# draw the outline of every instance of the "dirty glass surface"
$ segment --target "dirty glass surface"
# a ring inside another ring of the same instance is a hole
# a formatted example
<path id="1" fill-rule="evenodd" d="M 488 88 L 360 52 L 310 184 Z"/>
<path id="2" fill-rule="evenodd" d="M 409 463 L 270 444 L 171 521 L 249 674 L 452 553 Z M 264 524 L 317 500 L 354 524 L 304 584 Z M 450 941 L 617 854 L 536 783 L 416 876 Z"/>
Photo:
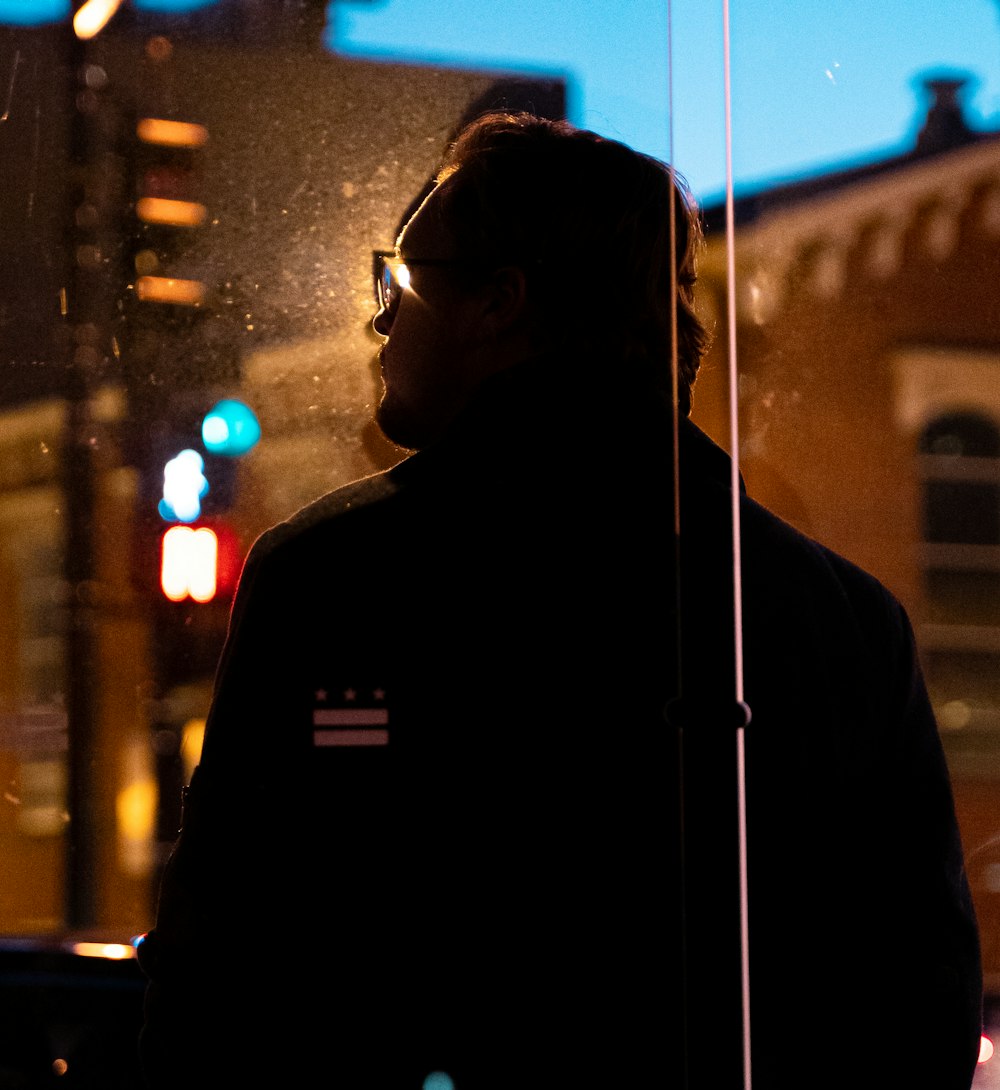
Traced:
<path id="1" fill-rule="evenodd" d="M 965 4 L 917 13 L 903 5 L 880 5 L 877 14 L 849 4 L 815 15 L 806 34 L 759 6 L 731 6 L 732 167 L 735 199 L 705 202 L 709 244 L 703 267 L 702 304 L 717 320 L 720 335 L 696 390 L 694 417 L 722 442 L 731 432 L 729 412 L 736 396 L 741 469 L 751 494 L 795 525 L 877 575 L 902 601 L 910 615 L 950 766 L 974 899 L 981 924 L 987 991 L 996 991 L 1000 969 L 1000 765 L 1000 299 L 995 287 L 1000 279 L 1000 12 L 995 4 Z M 822 129 L 843 151 L 821 163 L 803 162 L 813 134 Z M 730 349 L 735 342 L 736 394 L 730 394 Z M 971 44 L 974 38 L 993 43 L 981 56 Z M 731 253 L 726 246 L 726 223 L 733 224 Z"/>
<path id="2" fill-rule="evenodd" d="M 254 536 L 323 492 L 399 460 L 372 422 L 378 390 L 370 251 L 387 247 L 461 121 L 492 105 L 564 116 L 675 162 L 703 204 L 707 235 L 698 303 L 716 338 L 695 392 L 694 419 L 738 457 L 750 492 L 776 512 L 882 578 L 911 612 L 951 766 L 991 988 L 1000 982 L 1000 227 L 1000 12 L 991 0 L 970 0 L 918 14 L 907 3 L 798 5 L 793 16 L 766 3 L 509 4 L 495 22 L 477 4 L 421 5 L 414 1 L 124 0 L 91 38 L 74 34 L 67 4 L 0 4 L 0 756 L 0 935 L 17 936 L 93 931 L 126 939 L 150 926 L 157 873 L 179 822 L 180 789 L 193 769 L 236 574 Z"/>

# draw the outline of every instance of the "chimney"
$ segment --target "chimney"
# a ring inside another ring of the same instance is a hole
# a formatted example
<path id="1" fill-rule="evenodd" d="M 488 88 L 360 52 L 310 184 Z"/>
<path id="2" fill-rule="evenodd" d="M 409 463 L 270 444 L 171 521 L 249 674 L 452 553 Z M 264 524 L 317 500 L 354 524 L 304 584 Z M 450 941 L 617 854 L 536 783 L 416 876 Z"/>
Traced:
<path id="1" fill-rule="evenodd" d="M 931 154 L 968 143 L 976 139 L 978 135 L 967 125 L 962 106 L 959 100 L 961 91 L 970 81 L 969 76 L 931 76 L 923 79 L 922 84 L 931 99 L 926 117 L 917 137 L 916 150 L 917 154 Z"/>

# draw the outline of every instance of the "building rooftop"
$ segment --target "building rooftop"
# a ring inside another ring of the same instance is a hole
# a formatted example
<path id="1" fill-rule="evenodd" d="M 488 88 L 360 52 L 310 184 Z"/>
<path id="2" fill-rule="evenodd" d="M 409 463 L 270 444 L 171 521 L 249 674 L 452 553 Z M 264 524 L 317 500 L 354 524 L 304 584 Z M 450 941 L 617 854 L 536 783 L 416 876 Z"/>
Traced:
<path id="1" fill-rule="evenodd" d="M 827 196 L 858 183 L 882 178 L 963 147 L 993 141 L 1000 147 L 1000 130 L 975 130 L 970 126 L 962 106 L 961 93 L 971 78 L 964 74 L 930 73 L 921 81 L 928 96 L 928 107 L 914 144 L 908 151 L 837 170 L 824 171 L 810 176 L 771 185 L 758 190 L 734 194 L 734 218 L 737 226 L 744 226 L 779 208 L 784 209 L 820 196 Z M 722 200 L 705 206 L 703 211 L 706 233 L 714 234 L 725 229 L 726 203 Z"/>

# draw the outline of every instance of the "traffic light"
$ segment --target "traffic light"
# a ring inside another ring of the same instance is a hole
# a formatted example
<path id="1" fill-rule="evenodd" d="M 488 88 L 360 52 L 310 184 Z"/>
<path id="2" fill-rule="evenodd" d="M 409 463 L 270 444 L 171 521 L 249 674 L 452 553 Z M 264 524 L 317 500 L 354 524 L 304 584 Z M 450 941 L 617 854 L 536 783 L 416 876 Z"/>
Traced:
<path id="1" fill-rule="evenodd" d="M 180 524 L 169 527 L 160 537 L 160 564 L 159 579 L 161 592 L 172 602 L 181 602 L 188 598 L 197 603 L 207 603 L 219 596 L 228 597 L 235 588 L 242 559 L 236 535 L 230 526 L 219 520 L 210 520 L 196 526 Z"/>
<path id="2" fill-rule="evenodd" d="M 219 593 L 227 593 L 234 588 L 240 560 L 235 533 L 218 517 L 229 509 L 234 501 L 238 459 L 258 442 L 261 432 L 257 419 L 250 407 L 234 398 L 218 401 L 200 420 L 204 452 L 190 444 L 167 456 L 163 464 L 162 492 L 157 502 L 157 512 L 162 520 L 175 524 L 160 535 L 160 589 L 169 600 L 179 602 L 189 598 L 196 602 L 209 602 Z"/>
<path id="3" fill-rule="evenodd" d="M 192 238 L 192 232 L 207 222 L 208 210 L 199 199 L 202 181 L 202 152 L 208 140 L 208 129 L 196 122 L 146 116 L 138 119 L 135 126 L 136 148 L 135 182 L 136 186 L 134 209 L 139 244 L 134 255 L 136 297 L 140 302 L 196 307 L 205 302 L 205 284 L 196 277 L 179 275 L 171 268 Z"/>
<path id="4" fill-rule="evenodd" d="M 215 597 L 217 586 L 218 540 L 214 531 L 206 527 L 193 528 L 186 525 L 178 525 L 170 528 L 162 535 L 160 579 L 161 588 L 166 597 L 173 601 L 181 601 L 189 596 L 197 602 L 206 602 Z"/>
<path id="5" fill-rule="evenodd" d="M 216 404 L 202 420 L 202 438 L 207 450 L 212 453 L 232 457 L 240 456 L 250 450 L 260 438 L 260 425 L 251 409 L 243 403 L 234 399 L 223 399 Z"/>
<path id="6" fill-rule="evenodd" d="M 205 464 L 202 456 L 195 450 L 187 448 L 182 450 L 165 464 L 163 476 L 163 495 L 158 504 L 158 512 L 163 520 L 191 523 L 201 515 L 201 501 L 209 490 L 210 485 L 204 473 Z"/>

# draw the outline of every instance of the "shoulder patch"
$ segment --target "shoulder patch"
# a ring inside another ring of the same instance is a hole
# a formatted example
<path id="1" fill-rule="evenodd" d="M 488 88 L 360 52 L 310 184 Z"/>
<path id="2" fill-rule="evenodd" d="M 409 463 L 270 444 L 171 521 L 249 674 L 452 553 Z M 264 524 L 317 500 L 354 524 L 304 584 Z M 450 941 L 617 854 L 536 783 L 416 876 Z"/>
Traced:
<path id="1" fill-rule="evenodd" d="M 349 687 L 320 688 L 315 691 L 312 711 L 313 745 L 317 747 L 364 747 L 385 746 L 389 744 L 389 712 L 384 687 Z"/>

